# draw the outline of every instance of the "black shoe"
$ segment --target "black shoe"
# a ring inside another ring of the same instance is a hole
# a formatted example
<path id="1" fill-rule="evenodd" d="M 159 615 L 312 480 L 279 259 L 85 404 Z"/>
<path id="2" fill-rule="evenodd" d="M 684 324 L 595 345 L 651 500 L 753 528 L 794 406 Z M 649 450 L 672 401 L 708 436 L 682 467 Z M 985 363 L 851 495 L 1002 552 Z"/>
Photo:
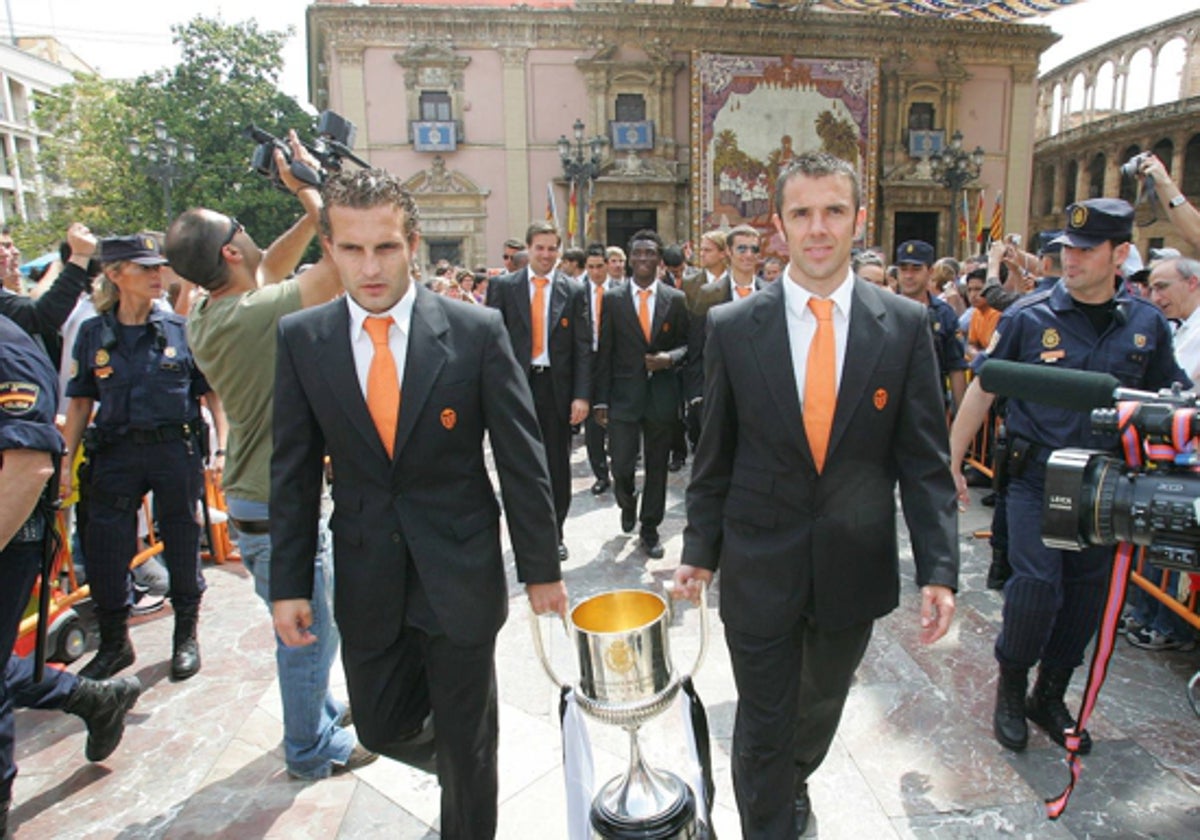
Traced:
<path id="1" fill-rule="evenodd" d="M 609 480 L 605 479 L 597 479 L 593 484 L 591 488 L 591 493 L 596 496 L 602 495 L 604 493 L 610 488 L 611 484 Z"/>
<path id="2" fill-rule="evenodd" d="M 64 711 L 78 716 L 84 720 L 88 731 L 85 754 L 88 761 L 97 762 L 108 758 L 119 744 L 123 736 L 126 714 L 135 705 L 143 688 L 135 676 L 99 681 L 81 678 L 63 706 Z"/>
<path id="3" fill-rule="evenodd" d="M 796 835 L 798 838 L 804 835 L 807 829 L 812 809 L 806 783 L 801 785 L 795 793 L 794 804 L 794 811 Z"/>
<path id="4" fill-rule="evenodd" d="M 1008 749 L 1019 752 L 1025 749 L 1028 739 L 1028 729 L 1025 717 L 1025 695 L 1028 679 L 1027 670 L 1001 666 L 993 720 L 993 732 L 998 742 Z"/>
<path id="5" fill-rule="evenodd" d="M 980 500 L 980 505 L 987 507 L 995 507 L 997 497 L 995 492 L 984 495 Z"/>
<path id="6" fill-rule="evenodd" d="M 641 545 L 643 550 L 647 556 L 653 559 L 661 559 L 664 555 L 664 549 L 661 541 L 656 538 L 651 539 L 643 536 L 641 539 Z"/>
<path id="7" fill-rule="evenodd" d="M 987 588 L 993 590 L 1003 590 L 1006 582 L 1012 575 L 1012 568 L 1008 561 L 1006 552 L 998 549 L 993 549 L 993 558 L 988 571 L 986 582 Z"/>
<path id="8" fill-rule="evenodd" d="M 627 534 L 632 533 L 637 524 L 637 520 L 636 503 L 628 508 L 621 508 L 621 526 L 622 532 Z"/>
<path id="9" fill-rule="evenodd" d="M 668 472 L 678 472 L 683 468 L 686 462 L 685 457 L 677 455 L 671 455 L 668 464 Z"/>
<path id="10" fill-rule="evenodd" d="M 135 654 L 128 634 L 126 610 L 109 611 L 105 610 L 97 610 L 97 617 L 100 633 L 100 644 L 96 656 L 80 670 L 79 676 L 93 680 L 106 680 L 135 662 Z"/>
<path id="11" fill-rule="evenodd" d="M 183 681 L 195 675 L 201 669 L 201 659 L 197 636 L 199 603 L 185 605 L 175 605 L 176 610 L 170 678 L 172 682 Z"/>
<path id="12" fill-rule="evenodd" d="M 1066 689 L 1072 674 L 1072 669 L 1050 668 L 1043 666 L 1039 671 L 1035 685 L 1025 703 L 1025 715 L 1045 732 L 1058 745 L 1066 747 L 1066 730 L 1076 728 L 1076 722 L 1067 709 L 1064 700 Z M 1088 732 L 1084 730 L 1079 735 L 1078 754 L 1085 755 L 1091 752 L 1092 741 Z"/>
<path id="13" fill-rule="evenodd" d="M 565 563 L 569 558 L 569 551 L 564 543 L 559 543 L 557 552 L 559 563 Z"/>

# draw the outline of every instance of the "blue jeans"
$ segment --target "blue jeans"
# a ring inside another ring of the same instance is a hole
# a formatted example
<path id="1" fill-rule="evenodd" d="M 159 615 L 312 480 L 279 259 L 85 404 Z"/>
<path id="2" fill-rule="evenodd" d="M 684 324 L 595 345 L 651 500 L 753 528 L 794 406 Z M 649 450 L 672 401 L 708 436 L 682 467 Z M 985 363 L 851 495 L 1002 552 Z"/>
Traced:
<path id="1" fill-rule="evenodd" d="M 323 524 L 315 565 L 312 632 L 318 639 L 313 644 L 294 648 L 284 645 L 276 635 L 276 659 L 283 709 L 285 758 L 289 774 L 304 779 L 326 778 L 332 771 L 331 762 L 344 763 L 355 745 L 355 736 L 335 724 L 344 709 L 334 699 L 328 689 L 330 669 L 336 654 L 340 639 L 332 614 L 332 569 L 328 531 Z M 256 593 L 270 609 L 269 589 L 271 546 L 269 535 L 239 533 L 237 539 L 244 566 L 254 575 Z"/>

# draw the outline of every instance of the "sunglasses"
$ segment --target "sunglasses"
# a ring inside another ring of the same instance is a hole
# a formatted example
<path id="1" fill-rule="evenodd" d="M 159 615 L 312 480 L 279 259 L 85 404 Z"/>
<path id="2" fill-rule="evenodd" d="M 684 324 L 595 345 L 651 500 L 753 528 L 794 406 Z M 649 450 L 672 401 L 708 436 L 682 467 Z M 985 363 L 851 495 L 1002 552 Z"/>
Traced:
<path id="1" fill-rule="evenodd" d="M 738 253 L 751 253 L 758 254 L 761 248 L 757 245 L 740 244 L 742 245 L 736 245 L 734 250 Z"/>

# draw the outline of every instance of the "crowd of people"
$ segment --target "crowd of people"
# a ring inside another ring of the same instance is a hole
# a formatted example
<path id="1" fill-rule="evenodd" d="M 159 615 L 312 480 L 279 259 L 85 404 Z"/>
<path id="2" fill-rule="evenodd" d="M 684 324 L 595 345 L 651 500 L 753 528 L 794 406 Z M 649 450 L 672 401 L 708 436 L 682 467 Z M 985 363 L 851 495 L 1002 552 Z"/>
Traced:
<path id="1" fill-rule="evenodd" d="M 200 672 L 202 470 L 219 473 L 242 560 L 274 622 L 287 774 L 313 781 L 387 757 L 435 770 L 442 790 L 442 837 L 489 838 L 497 827 L 495 638 L 508 610 L 495 475 L 518 576 L 536 613 L 567 611 L 562 565 L 570 559 L 571 451 L 582 432 L 596 497 L 613 492 L 620 532 L 634 533 L 646 558 L 662 559 L 667 477 L 693 460 L 677 592 L 693 598 L 719 572 L 721 611 L 738 694 L 732 779 L 745 838 L 801 836 L 811 813 L 807 782 L 827 754 L 874 622 L 899 603 L 897 497 L 911 537 L 923 642 L 937 642 L 953 620 L 959 565 L 957 506 L 969 501 L 963 463 L 980 427 L 1003 429 L 988 585 L 1005 591 L 993 734 L 1009 750 L 1025 748 L 1029 720 L 1081 753 L 1091 745 L 1065 706 L 1066 689 L 1098 624 L 1111 549 L 1050 550 L 1038 538 L 1047 458 L 1060 447 L 1097 447 L 1085 416 L 1014 398 L 998 401 L 970 374 L 989 358 L 1113 374 L 1124 387 L 1151 390 L 1200 382 L 1200 262 L 1172 251 L 1135 254 L 1132 207 L 1120 200 L 1095 198 L 1067 207 L 1062 229 L 1041 234 L 1030 252 L 1008 237 L 961 264 L 920 239 L 901 242 L 892 255 L 859 246 L 867 212 L 855 167 L 828 154 L 797 155 L 775 184 L 773 225 L 788 252 L 766 255 L 763 232 L 749 225 L 704 232 L 695 249 L 641 229 L 624 244 L 566 248 L 554 223 L 538 222 L 503 245 L 503 269 L 418 266 L 421 235 L 418 207 L 394 176 L 371 168 L 330 175 L 319 189 L 278 168 L 302 215 L 264 251 L 234 217 L 207 207 L 186 210 L 164 232 L 99 237 L 77 223 L 34 295 L 13 278 L 19 259 L 9 235 L 0 236 L 0 500 L 0 653 L 6 666 L 0 701 L 0 833 L 4 835 L 13 781 L 13 707 L 59 708 L 87 722 L 87 759 L 100 762 L 115 750 L 142 685 L 122 673 L 137 659 L 126 628 L 139 596 L 128 561 L 138 551 L 141 499 L 151 492 L 174 621 L 170 679 L 188 680 Z M 74 549 L 98 609 L 99 649 L 76 675 L 10 655 L 59 498 L 76 499 Z M 1159 601 L 1135 589 L 1123 627 L 1131 644 L 1156 651 L 1192 645 L 1192 628 Z M 1152 155 L 1141 164 L 1184 239 L 1200 251 L 1200 217 Z M 330 693 L 329 672 L 340 645 L 350 705 Z M 315 236 L 323 248 L 317 264 L 298 265 Z M 310 158 L 293 133 L 292 156 Z"/>

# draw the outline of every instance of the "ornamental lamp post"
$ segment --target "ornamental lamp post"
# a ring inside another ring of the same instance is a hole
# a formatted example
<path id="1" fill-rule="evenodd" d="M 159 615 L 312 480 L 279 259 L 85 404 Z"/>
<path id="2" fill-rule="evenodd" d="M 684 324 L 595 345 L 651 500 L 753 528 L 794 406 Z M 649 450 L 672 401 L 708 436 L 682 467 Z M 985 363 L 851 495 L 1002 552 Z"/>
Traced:
<path id="1" fill-rule="evenodd" d="M 957 252 L 958 234 L 958 224 L 957 217 L 960 194 L 968 184 L 979 176 L 986 154 L 982 147 L 977 145 L 974 150 L 968 153 L 963 148 L 963 134 L 956 129 L 948 146 L 942 151 L 931 155 L 930 162 L 933 178 L 952 192 L 950 224 L 950 230 L 955 244 L 951 249 L 951 253 Z M 969 216 L 966 220 L 969 226 Z"/>
<path id="2" fill-rule="evenodd" d="M 126 144 L 130 155 L 137 161 L 144 172 L 159 183 L 162 187 L 165 226 L 169 226 L 172 216 L 172 206 L 171 195 L 173 187 L 196 161 L 194 145 L 187 143 L 181 144 L 168 133 L 165 123 L 162 119 L 153 121 L 153 140 L 144 144 L 136 137 L 127 137 Z"/>
<path id="3" fill-rule="evenodd" d="M 574 145 L 565 135 L 560 135 L 557 146 L 565 178 L 576 196 L 578 208 L 576 219 L 586 220 L 587 216 L 591 184 L 600 173 L 603 149 L 608 141 L 603 135 L 596 135 L 584 142 L 585 125 L 581 119 L 577 118 L 573 126 Z M 576 230 L 571 228 L 569 220 L 568 226 L 569 246 L 576 246 Z M 581 238 L 587 237 L 585 229 Z"/>

